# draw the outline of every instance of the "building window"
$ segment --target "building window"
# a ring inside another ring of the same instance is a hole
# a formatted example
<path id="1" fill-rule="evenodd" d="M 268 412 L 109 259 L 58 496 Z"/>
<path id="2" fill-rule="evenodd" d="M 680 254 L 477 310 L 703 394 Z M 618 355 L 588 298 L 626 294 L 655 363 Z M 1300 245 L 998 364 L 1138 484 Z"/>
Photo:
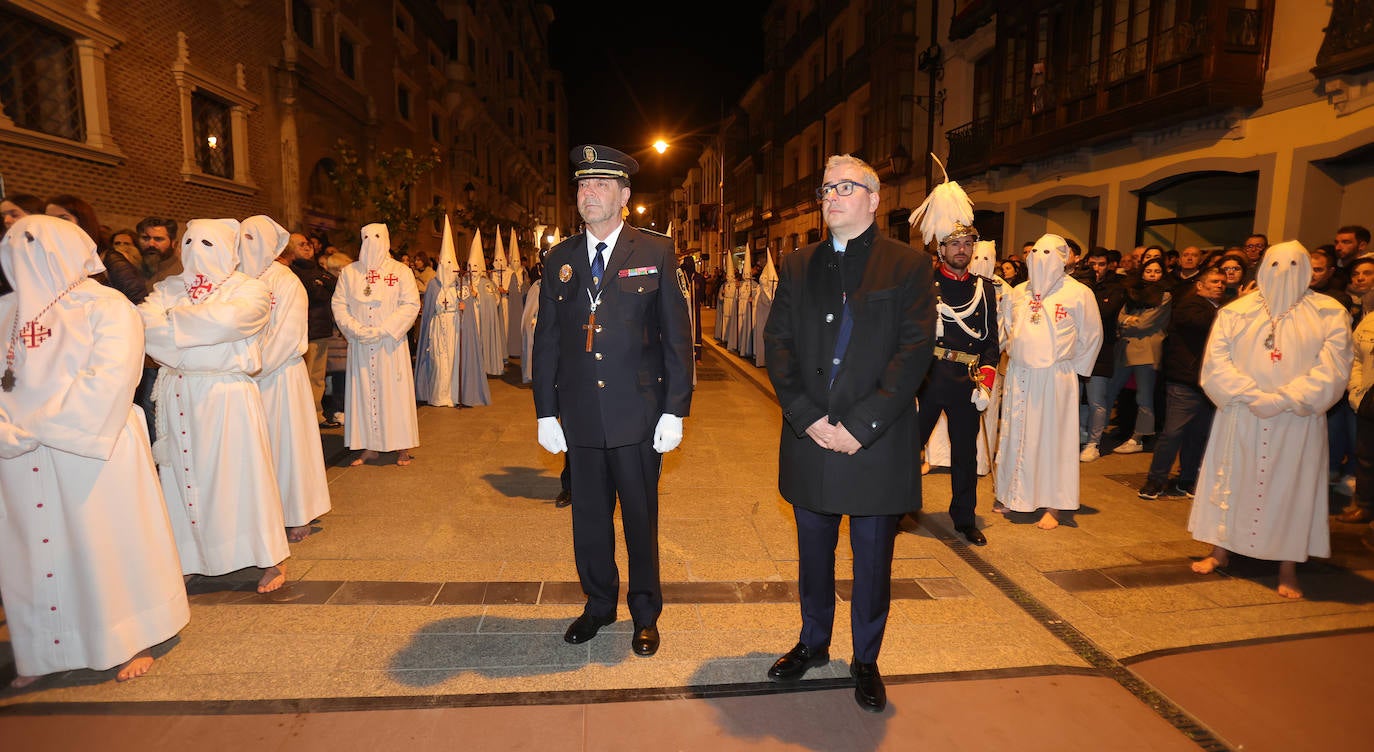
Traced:
<path id="1" fill-rule="evenodd" d="M 515 56 L 513 51 L 508 51 L 506 58 L 506 79 L 512 79 L 515 77 Z"/>
<path id="2" fill-rule="evenodd" d="M 4 106 L 4 113 L 16 126 L 75 141 L 84 141 L 85 135 L 76 47 L 70 38 L 15 15 L 0 16 L 0 101 Z"/>
<path id="3" fill-rule="evenodd" d="M 233 138 L 229 105 L 201 92 L 194 92 L 191 98 L 191 103 L 196 161 L 202 173 L 233 179 Z"/>
<path id="4" fill-rule="evenodd" d="M 357 80 L 357 44 L 349 35 L 340 33 L 338 47 L 338 60 L 340 72 L 350 80 Z"/>
<path id="5" fill-rule="evenodd" d="M 112 27 L 80 10 L 59 12 L 41 4 L 31 12 L 43 18 L 39 21 L 9 10 L 0 10 L 0 142 L 20 144 L 29 147 L 92 160 L 105 164 L 115 164 L 122 157 L 111 136 L 105 81 L 105 58 L 109 50 L 125 41 Z"/>
<path id="6" fill-rule="evenodd" d="M 397 4 L 394 9 L 394 19 L 395 29 L 399 32 L 405 35 L 411 34 L 413 24 L 410 14 L 402 8 L 400 4 Z"/>
<path id="7" fill-rule="evenodd" d="M 291 4 L 292 20 L 292 28 L 298 40 L 305 45 L 314 48 L 316 44 L 314 9 L 307 0 L 292 0 Z"/>
<path id="8" fill-rule="evenodd" d="M 438 114 L 431 114 L 430 119 L 431 135 L 433 140 L 438 141 L 442 141 L 441 134 L 441 120 Z"/>
<path id="9" fill-rule="evenodd" d="M 412 113 L 411 94 L 410 89 L 404 84 L 398 83 L 396 87 L 396 93 L 397 113 L 402 119 L 407 121 L 411 120 Z"/>

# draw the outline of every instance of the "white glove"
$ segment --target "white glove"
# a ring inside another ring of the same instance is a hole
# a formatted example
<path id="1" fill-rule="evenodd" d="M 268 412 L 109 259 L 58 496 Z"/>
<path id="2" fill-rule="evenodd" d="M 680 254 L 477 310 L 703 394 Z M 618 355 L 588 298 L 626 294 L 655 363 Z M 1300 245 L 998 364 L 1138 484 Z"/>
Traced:
<path id="1" fill-rule="evenodd" d="M 371 326 L 362 328 L 358 342 L 361 344 L 374 344 L 379 342 L 382 338 L 382 330 L 378 327 Z"/>
<path id="2" fill-rule="evenodd" d="M 1249 409 L 1252 414 L 1263 419 L 1271 418 L 1280 414 L 1285 410 L 1284 400 L 1279 396 L 1271 394 L 1266 394 L 1257 398 L 1248 405 Z"/>
<path id="3" fill-rule="evenodd" d="M 556 417 L 546 417 L 537 419 L 538 429 L 538 442 L 548 452 L 556 454 L 567 450 L 566 438 Z"/>
<path id="4" fill-rule="evenodd" d="M 683 423 L 681 417 L 665 413 L 660 418 L 656 426 L 653 443 L 654 450 L 662 454 L 672 451 L 680 445 L 683 437 Z"/>
<path id="5" fill-rule="evenodd" d="M 990 393 L 980 385 L 974 388 L 971 397 L 971 403 L 981 412 L 986 410 L 990 404 Z"/>
<path id="6" fill-rule="evenodd" d="M 1 422 L 0 427 L 0 458 L 11 459 L 24 455 L 36 449 L 39 444 L 38 440 L 29 432 L 9 422 Z"/>

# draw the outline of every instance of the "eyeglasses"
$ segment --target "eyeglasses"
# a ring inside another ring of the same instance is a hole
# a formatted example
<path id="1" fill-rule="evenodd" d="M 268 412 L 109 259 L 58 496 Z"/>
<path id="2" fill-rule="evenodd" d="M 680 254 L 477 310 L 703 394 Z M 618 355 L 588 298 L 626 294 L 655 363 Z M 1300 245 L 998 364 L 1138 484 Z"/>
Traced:
<path id="1" fill-rule="evenodd" d="M 1239 272 L 1243 271 L 1242 267 L 1236 266 L 1223 266 L 1219 269 L 1224 272 Z"/>
<path id="2" fill-rule="evenodd" d="M 832 192 L 836 195 L 842 197 L 851 195 L 856 187 L 871 192 L 873 190 L 860 183 L 850 180 L 843 180 L 833 183 L 824 184 L 815 191 L 817 200 L 825 200 Z"/>
<path id="3" fill-rule="evenodd" d="M 1264 250 L 1267 246 L 1263 243 L 1248 243 L 1244 245 L 1244 249 Z"/>

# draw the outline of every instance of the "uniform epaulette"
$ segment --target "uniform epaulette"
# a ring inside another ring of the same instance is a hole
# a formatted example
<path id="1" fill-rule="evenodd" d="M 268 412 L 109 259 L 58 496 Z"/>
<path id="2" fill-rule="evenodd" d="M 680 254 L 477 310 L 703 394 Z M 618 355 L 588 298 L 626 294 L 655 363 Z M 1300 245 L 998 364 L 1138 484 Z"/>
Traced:
<path id="1" fill-rule="evenodd" d="M 995 285 L 1006 285 L 1005 281 L 995 275 L 989 276 L 975 274 L 972 276 L 978 277 Z"/>

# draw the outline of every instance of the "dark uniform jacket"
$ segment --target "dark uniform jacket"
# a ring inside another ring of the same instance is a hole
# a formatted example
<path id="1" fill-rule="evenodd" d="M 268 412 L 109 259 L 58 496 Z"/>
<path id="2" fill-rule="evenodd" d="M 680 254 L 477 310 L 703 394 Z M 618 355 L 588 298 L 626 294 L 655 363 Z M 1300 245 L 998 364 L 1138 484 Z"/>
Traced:
<path id="1" fill-rule="evenodd" d="M 842 260 L 838 258 L 829 239 L 788 256 L 781 265 L 779 284 L 764 334 L 767 369 L 783 412 L 779 459 L 779 489 L 788 502 L 816 512 L 857 515 L 903 514 L 920 508 L 920 478 L 917 460 L 919 429 L 915 398 L 932 360 L 935 309 L 930 258 L 905 244 L 876 234 L 876 225 L 849 242 Z M 828 414 L 831 423 L 841 423 L 864 447 L 851 456 L 821 448 L 805 432 L 812 423 Z M 842 290 L 848 291 L 848 303 L 853 320 L 853 334 L 831 386 L 830 372 L 842 315 Z"/>
<path id="2" fill-rule="evenodd" d="M 559 417 L 568 445 L 609 448 L 650 441 L 661 414 L 688 416 L 692 393 L 693 345 L 687 306 L 671 241 L 665 236 L 624 225 L 605 271 L 591 352 L 585 351 L 592 279 L 585 234 L 576 234 L 551 250 L 545 260 L 532 354 L 534 400 L 538 417 Z"/>
<path id="3" fill-rule="evenodd" d="M 956 323 L 945 321 L 942 337 L 935 344 L 950 350 L 977 355 L 979 359 L 978 366 L 988 365 L 996 367 L 1001 359 L 998 334 L 997 282 L 968 272 L 962 280 L 953 278 L 937 268 L 933 275 L 936 293 L 946 303 L 955 308 L 959 308 L 970 303 L 975 293 L 977 283 L 981 280 L 983 287 L 983 302 L 975 313 L 965 320 L 965 324 L 978 333 L 979 337 L 971 336 Z M 964 370 L 960 377 L 972 389 L 973 382 L 969 378 L 967 365 L 956 363 L 950 368 L 957 372 L 955 365 Z"/>

